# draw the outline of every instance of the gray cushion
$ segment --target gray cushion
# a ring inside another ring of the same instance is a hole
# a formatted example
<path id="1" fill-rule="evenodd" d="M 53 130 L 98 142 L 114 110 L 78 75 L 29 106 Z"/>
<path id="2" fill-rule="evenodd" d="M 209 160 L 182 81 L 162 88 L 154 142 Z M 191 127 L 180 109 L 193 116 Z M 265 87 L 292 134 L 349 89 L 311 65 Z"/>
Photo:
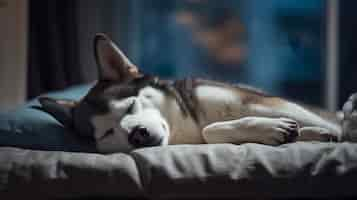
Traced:
<path id="1" fill-rule="evenodd" d="M 105 197 L 117 196 L 134 197 L 143 196 L 142 187 L 139 178 L 139 174 L 134 161 L 129 155 L 123 154 L 102 155 L 98 154 L 58 152 L 52 151 L 41 151 L 2 147 L 0 150 L 0 193 L 1 199 L 33 199 L 74 198 L 96 196 L 107 196 Z"/>
<path id="2" fill-rule="evenodd" d="M 87 140 L 78 137 L 72 130 L 66 129 L 47 113 L 32 108 L 30 107 L 39 104 L 36 98 L 25 105 L 18 108 L 12 111 L 4 113 L 0 113 L 0 146 L 9 146 L 40 150 L 76 151 L 87 152 L 95 152 L 95 146 L 93 141 Z M 45 96 L 68 99 L 79 99 L 86 93 L 91 86 L 90 84 L 73 87 L 66 90 L 47 94 Z"/>
<path id="3" fill-rule="evenodd" d="M 9 199 L 16 197 L 30 197 L 36 199 L 45 197 L 52 198 L 68 197 L 113 196 L 146 197 L 153 199 L 180 198 L 192 198 L 196 197 L 207 198 L 222 198 L 226 197 L 242 198 L 246 197 L 267 198 L 286 197 L 290 198 L 307 197 L 356 197 L 355 181 L 357 180 L 357 144 L 347 143 L 318 143 L 298 142 L 277 147 L 255 144 L 233 145 L 229 144 L 189 145 L 177 145 L 139 149 L 128 154 L 119 153 L 108 155 L 102 155 L 86 153 L 55 152 L 27 150 L 12 148 L 0 148 L 0 196 Z"/>
<path id="4" fill-rule="evenodd" d="M 187 198 L 198 197 L 202 198 L 257 197 L 287 197 L 291 198 L 306 197 L 348 197 L 357 195 L 355 184 L 357 177 L 357 144 L 347 143 L 328 143 L 298 142 L 275 147 L 257 144 L 246 144 L 242 145 L 224 144 L 194 145 L 179 145 L 166 148 L 155 148 L 138 150 L 132 153 L 140 170 L 142 177 L 142 184 L 150 196 L 154 198 Z"/>

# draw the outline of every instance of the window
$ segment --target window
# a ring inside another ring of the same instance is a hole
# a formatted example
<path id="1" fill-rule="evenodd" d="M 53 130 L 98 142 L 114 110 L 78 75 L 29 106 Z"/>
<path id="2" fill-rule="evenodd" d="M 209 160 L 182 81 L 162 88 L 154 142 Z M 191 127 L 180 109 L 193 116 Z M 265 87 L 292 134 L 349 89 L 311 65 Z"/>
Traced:
<path id="1" fill-rule="evenodd" d="M 132 0 L 129 4 L 130 9 L 127 28 L 123 37 L 127 40 L 130 56 L 146 73 L 157 74 L 165 78 L 179 78 L 191 76 L 231 82 L 248 84 L 265 90 L 275 95 L 279 95 L 316 105 L 323 105 L 325 70 L 325 0 L 301 0 L 297 1 L 289 0 L 272 0 L 268 1 L 254 0 L 239 1 L 235 0 L 169 0 L 148 0 L 144 1 Z"/>

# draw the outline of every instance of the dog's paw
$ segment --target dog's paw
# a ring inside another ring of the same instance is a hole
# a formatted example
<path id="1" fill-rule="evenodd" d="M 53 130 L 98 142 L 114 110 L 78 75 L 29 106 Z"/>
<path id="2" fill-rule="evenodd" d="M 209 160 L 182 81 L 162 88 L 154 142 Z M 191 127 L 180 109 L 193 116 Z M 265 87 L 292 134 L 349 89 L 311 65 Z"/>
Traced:
<path id="1" fill-rule="evenodd" d="M 343 134 L 342 139 L 345 140 L 350 141 L 357 142 L 357 93 L 353 93 L 355 94 L 352 94 L 344 105 L 343 108 L 343 119 L 342 124 Z"/>
<path id="2" fill-rule="evenodd" d="M 297 137 L 297 141 L 311 141 L 330 142 L 336 142 L 338 141 L 338 137 L 337 136 L 332 134 L 328 129 L 317 127 L 304 127 L 299 130 L 299 136 Z"/>
<path id="3" fill-rule="evenodd" d="M 278 118 L 274 119 L 268 119 L 267 124 L 262 130 L 263 131 L 261 135 L 261 143 L 274 146 L 282 144 L 289 143 L 295 141 L 299 134 L 299 126 L 297 122 L 291 119 L 285 118 Z"/>
<path id="4" fill-rule="evenodd" d="M 246 117 L 241 119 L 221 122 L 217 122 L 209 125 L 204 128 L 202 132 L 204 138 L 207 143 L 232 143 L 236 144 L 251 143 L 257 143 L 276 146 L 282 144 L 295 141 L 298 134 L 299 126 L 297 122 L 293 120 L 285 118 L 277 118 L 255 117 Z"/>

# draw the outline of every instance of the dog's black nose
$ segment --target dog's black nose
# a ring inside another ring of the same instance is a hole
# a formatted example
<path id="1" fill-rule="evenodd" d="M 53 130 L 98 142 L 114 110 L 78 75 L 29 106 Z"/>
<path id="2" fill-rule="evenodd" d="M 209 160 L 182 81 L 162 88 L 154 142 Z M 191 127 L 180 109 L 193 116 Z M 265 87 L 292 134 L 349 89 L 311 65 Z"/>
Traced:
<path id="1" fill-rule="evenodd" d="M 131 144 L 136 147 L 156 146 L 158 145 L 160 145 L 158 144 L 162 141 L 159 139 L 158 139 L 151 134 L 150 133 L 147 129 L 147 128 L 141 126 L 137 126 L 135 127 L 134 127 L 129 135 L 129 137 L 128 139 L 130 144 Z"/>

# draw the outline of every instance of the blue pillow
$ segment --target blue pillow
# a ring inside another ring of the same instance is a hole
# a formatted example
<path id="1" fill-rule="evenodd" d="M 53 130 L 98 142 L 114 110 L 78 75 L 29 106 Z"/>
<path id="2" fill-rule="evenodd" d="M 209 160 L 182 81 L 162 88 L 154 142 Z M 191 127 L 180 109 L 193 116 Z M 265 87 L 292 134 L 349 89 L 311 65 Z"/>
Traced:
<path id="1" fill-rule="evenodd" d="M 0 146 L 9 146 L 29 149 L 40 150 L 62 151 L 77 152 L 96 152 L 94 141 L 79 136 L 72 130 L 66 129 L 51 116 L 43 111 L 31 108 L 31 106 L 38 106 L 41 104 L 35 99 L 13 111 L 9 112 L 0 113 Z M 69 88 L 63 91 L 55 92 L 44 95 L 45 96 L 56 98 L 77 100 L 87 93 L 91 86 L 91 84 L 87 84 Z"/>

